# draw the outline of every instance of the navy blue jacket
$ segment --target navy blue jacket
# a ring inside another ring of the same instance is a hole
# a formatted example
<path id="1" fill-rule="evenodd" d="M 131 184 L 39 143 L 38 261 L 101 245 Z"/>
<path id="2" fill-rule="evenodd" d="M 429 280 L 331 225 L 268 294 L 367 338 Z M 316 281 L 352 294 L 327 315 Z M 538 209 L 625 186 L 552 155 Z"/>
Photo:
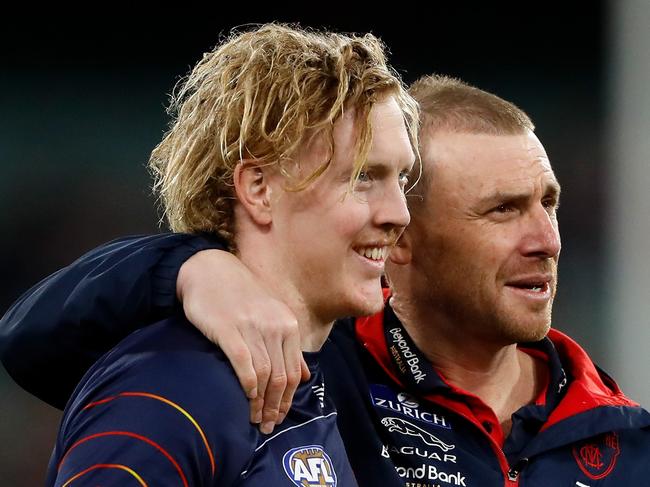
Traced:
<path id="1" fill-rule="evenodd" d="M 595 367 L 584 351 L 567 337 L 553 329 L 543 342 L 520 345 L 523 350 L 548 363 L 550 381 L 542 398 L 514 413 L 511 434 L 505 439 L 491 410 L 478 398 L 448 384 L 423 358 L 388 306 L 384 312 L 371 318 L 341 321 L 322 350 L 320 359 L 329 395 L 337 406 L 339 427 L 359 486 L 389 485 L 413 487 L 468 486 L 610 486 L 647 485 L 650 472 L 650 414 L 624 396 L 611 378 Z M 33 374 L 34 360 L 53 340 L 63 343 L 67 350 L 84 349 L 83 361 L 72 363 L 62 352 L 52 351 L 39 364 L 50 366 L 58 360 L 58 372 L 76 381 L 91 361 L 133 327 L 148 322 L 142 317 L 166 315 L 174 309 L 175 277 L 182 262 L 197 249 L 219 247 L 219 243 L 204 237 L 162 235 L 154 237 L 126 239 L 98 249 L 29 291 L 7 314 L 0 325 L 1 357 L 8 371 L 23 387 L 54 404 L 62 404 L 70 394 L 56 377 Z M 94 349 L 87 344 L 88 327 L 98 332 Z"/>
<path id="2" fill-rule="evenodd" d="M 305 354 L 312 374 L 309 382 L 300 385 L 285 421 L 270 435 L 263 435 L 249 420 L 248 402 L 226 357 L 181 316 L 176 316 L 134 332 L 99 360 L 82 379 L 66 408 L 48 472 L 47 486 L 75 485 L 224 486 L 266 485 L 281 486 L 356 486 L 336 424 L 336 413 L 332 404 L 325 396 L 322 375 L 317 364 L 317 354 Z"/>

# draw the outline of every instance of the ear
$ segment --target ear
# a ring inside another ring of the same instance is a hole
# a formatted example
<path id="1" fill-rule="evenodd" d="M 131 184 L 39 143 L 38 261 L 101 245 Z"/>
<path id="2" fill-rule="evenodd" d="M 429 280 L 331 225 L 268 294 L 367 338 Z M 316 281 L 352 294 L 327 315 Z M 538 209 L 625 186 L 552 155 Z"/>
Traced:
<path id="1" fill-rule="evenodd" d="M 271 205 L 271 197 L 272 191 L 269 181 L 268 166 L 264 167 L 257 164 L 253 161 L 247 160 L 241 160 L 234 169 L 233 180 L 236 194 L 239 202 L 254 222 L 260 225 L 268 225 L 272 222 Z"/>
<path id="2" fill-rule="evenodd" d="M 407 227 L 399 239 L 397 243 L 390 253 L 389 258 L 391 262 L 397 265 L 405 265 L 410 263 L 412 258 L 412 237 Z"/>

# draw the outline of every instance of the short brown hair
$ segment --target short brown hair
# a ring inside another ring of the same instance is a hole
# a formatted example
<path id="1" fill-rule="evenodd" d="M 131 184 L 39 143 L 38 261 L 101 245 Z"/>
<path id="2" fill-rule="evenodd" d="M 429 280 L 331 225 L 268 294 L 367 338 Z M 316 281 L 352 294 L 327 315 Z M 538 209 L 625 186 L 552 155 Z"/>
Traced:
<path id="1" fill-rule="evenodd" d="M 234 170 L 240 159 L 254 159 L 261 164 L 278 164 L 281 170 L 309 134 L 324 133 L 330 142 L 330 159 L 333 145 L 332 126 L 346 108 L 355 109 L 360 124 L 353 178 L 358 177 L 370 147 L 372 135 L 368 116 L 372 105 L 385 95 L 393 95 L 402 109 L 413 147 L 417 151 L 418 108 L 398 77 L 386 64 L 383 43 L 372 35 L 359 36 L 317 32 L 273 23 L 245 32 L 236 32 L 210 52 L 206 53 L 179 87 L 172 99 L 170 111 L 174 116 L 170 130 L 153 152 L 149 164 L 155 178 L 154 190 L 159 192 L 165 215 L 173 231 L 216 233 L 233 245 L 235 195 L 232 180 Z M 301 190 L 318 176 L 329 166 L 329 160 L 295 187 Z"/>
<path id="2" fill-rule="evenodd" d="M 495 95 L 470 85 L 458 79 L 442 75 L 423 76 L 411 85 L 408 92 L 419 102 L 421 119 L 420 134 L 420 155 L 428 136 L 440 131 L 479 134 L 504 135 L 516 135 L 535 128 L 533 123 L 527 114 L 515 105 Z M 421 177 L 415 189 L 409 196 L 409 208 L 413 213 L 425 206 L 421 204 L 425 199 L 432 179 L 431 168 L 422 167 Z"/>
<path id="3" fill-rule="evenodd" d="M 497 96 L 470 85 L 458 79 L 442 75 L 433 75 L 420 78 L 410 86 L 409 92 L 419 103 L 422 115 L 422 128 L 426 130 L 446 130 L 454 132 L 462 132 L 501 135 L 512 135 L 521 133 L 527 129 L 534 130 L 534 126 L 529 116 L 515 105 Z"/>

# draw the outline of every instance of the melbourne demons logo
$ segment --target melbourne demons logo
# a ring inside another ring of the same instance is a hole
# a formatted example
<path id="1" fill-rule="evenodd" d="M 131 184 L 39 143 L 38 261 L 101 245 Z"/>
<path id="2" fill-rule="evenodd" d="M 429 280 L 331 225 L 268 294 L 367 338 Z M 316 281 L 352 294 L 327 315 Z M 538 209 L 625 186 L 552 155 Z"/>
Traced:
<path id="1" fill-rule="evenodd" d="M 283 457 L 283 464 L 285 472 L 295 485 L 299 487 L 335 487 L 337 484 L 336 474 L 334 470 L 332 462 L 321 446 L 317 445 L 311 445 L 294 448 L 287 451 Z"/>
<path id="2" fill-rule="evenodd" d="M 580 469 L 590 478 L 596 480 L 604 478 L 611 473 L 615 466 L 618 457 L 620 453 L 620 449 L 618 435 L 614 432 L 610 432 L 582 442 L 573 447 L 573 454 Z"/>

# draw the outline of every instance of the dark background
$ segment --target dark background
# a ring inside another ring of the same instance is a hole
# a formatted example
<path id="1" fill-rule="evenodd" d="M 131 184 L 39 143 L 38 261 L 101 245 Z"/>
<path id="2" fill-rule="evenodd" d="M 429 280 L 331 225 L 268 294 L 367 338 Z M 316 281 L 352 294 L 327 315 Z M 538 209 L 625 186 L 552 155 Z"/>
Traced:
<path id="1" fill-rule="evenodd" d="M 602 217 L 608 201 L 603 179 L 606 169 L 604 129 L 607 119 L 608 53 L 608 11 L 603 1 L 582 2 L 542 2 L 535 8 L 525 3 L 487 7 L 467 3 L 451 8 L 431 1 L 425 10 L 408 14 L 398 10 L 399 4 L 384 8 L 368 4 L 365 12 L 337 11 L 327 4 L 311 4 L 312 14 L 274 7 L 273 11 L 238 14 L 187 10 L 169 11 L 167 16 L 102 11 L 38 12 L 3 18 L 7 28 L 0 33 L 0 220 L 1 313 L 28 287 L 98 244 L 121 235 L 160 231 L 144 163 L 165 129 L 167 120 L 164 107 L 174 83 L 233 26 L 275 20 L 353 32 L 372 32 L 382 38 L 391 50 L 390 60 L 408 83 L 433 71 L 456 76 L 516 103 L 531 115 L 564 189 L 560 220 L 563 239 L 559 293 L 556 303 L 555 326 L 578 339 L 598 361 L 607 363 L 602 337 L 605 292 Z M 2 369 L 0 375 L 0 484 L 20 487 L 40 485 L 61 414 L 20 390 Z"/>

